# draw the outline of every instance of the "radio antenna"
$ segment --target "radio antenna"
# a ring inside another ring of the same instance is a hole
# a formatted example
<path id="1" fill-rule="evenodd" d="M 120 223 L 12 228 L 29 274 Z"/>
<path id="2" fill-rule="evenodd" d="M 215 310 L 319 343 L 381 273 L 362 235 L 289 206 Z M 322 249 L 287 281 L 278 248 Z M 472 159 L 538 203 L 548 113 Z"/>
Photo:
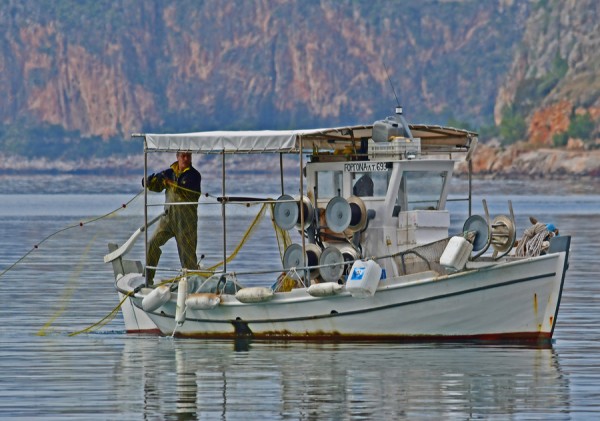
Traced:
<path id="1" fill-rule="evenodd" d="M 387 67 L 384 59 L 383 64 L 384 68 L 390 85 L 393 92 L 398 106 L 400 107 L 400 103 L 394 87 L 388 72 Z"/>

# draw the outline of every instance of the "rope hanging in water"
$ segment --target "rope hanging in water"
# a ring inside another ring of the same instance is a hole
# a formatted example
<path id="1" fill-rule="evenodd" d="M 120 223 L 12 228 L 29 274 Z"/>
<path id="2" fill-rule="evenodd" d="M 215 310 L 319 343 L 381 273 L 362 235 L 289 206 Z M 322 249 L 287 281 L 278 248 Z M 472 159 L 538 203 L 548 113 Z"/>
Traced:
<path id="1" fill-rule="evenodd" d="M 113 215 L 120 210 L 124 209 L 143 193 L 143 189 L 121 206 L 108 213 L 61 229 L 49 235 L 36 244 L 33 248 L 2 272 L 0 278 L 22 261 L 42 244 L 51 238 L 60 233 L 76 227 L 80 227 L 103 219 Z M 226 260 L 228 263 L 234 259 L 250 237 L 255 231 L 269 204 L 264 202 L 259 211 L 246 231 L 240 242 Z M 115 308 L 99 321 L 79 331 L 70 333 L 69 336 L 74 336 L 83 333 L 88 333 L 96 330 L 104 326 L 111 321 L 115 317 L 125 301 L 133 293 L 129 293 L 123 298 Z M 283 232 L 275 226 L 276 236 L 281 254 L 285 247 L 291 243 L 288 232 Z M 41 336 L 45 335 L 47 329 L 64 310 L 67 306 L 63 306 L 40 330 L 37 334 Z M 223 265 L 223 260 L 207 269 L 213 273 L 215 269 Z M 176 281 L 181 277 L 179 276 L 172 279 L 166 280 L 162 283 L 167 283 Z M 206 192 L 205 197 L 215 197 Z M 269 205 L 272 214 L 274 204 Z M 193 272 L 200 274 L 206 274 L 206 272 Z M 71 296 L 73 291 L 67 295 Z"/>
<path id="2" fill-rule="evenodd" d="M 228 263 L 235 258 L 241 249 L 250 237 L 257 227 L 266 210 L 268 204 L 272 213 L 274 205 L 272 204 L 263 203 L 260 210 L 254 218 L 241 240 L 232 253 L 227 258 Z M 69 334 L 69 336 L 73 336 L 94 331 L 104 326 L 112 320 L 117 315 L 119 310 L 129 296 L 133 295 L 134 291 L 130 291 L 109 314 L 97 322 L 79 331 Z M 291 242 L 289 237 L 289 233 L 280 229 L 274 224 L 277 238 L 280 249 L 283 244 L 284 250 Z M 216 268 L 223 265 L 222 261 L 208 268 L 207 272 L 188 272 L 188 274 L 197 274 L 206 276 L 210 276 Z M 170 279 L 163 280 L 160 285 L 168 284 L 172 282 L 176 282 L 182 277 L 181 275 Z M 273 222 L 274 223 L 274 218 L 271 218 Z"/>
<path id="3" fill-rule="evenodd" d="M 134 291 L 129 291 L 114 309 L 103 318 L 97 322 L 81 330 L 74 332 L 70 333 L 69 336 L 74 336 L 78 335 L 82 333 L 88 333 L 96 330 L 104 326 L 114 319 L 120 309 L 126 300 L 129 296 L 133 295 Z"/>
<path id="4" fill-rule="evenodd" d="M 66 310 L 69 303 L 76 289 L 76 284 L 80 274 L 84 268 L 83 257 L 88 254 L 94 241 L 96 237 L 95 235 L 89 242 L 83 254 L 79 264 L 77 266 L 74 274 L 70 278 L 68 282 L 68 287 L 63 294 L 61 301 L 63 303 L 58 309 L 37 333 L 37 336 L 46 336 L 46 331 L 62 313 Z"/>

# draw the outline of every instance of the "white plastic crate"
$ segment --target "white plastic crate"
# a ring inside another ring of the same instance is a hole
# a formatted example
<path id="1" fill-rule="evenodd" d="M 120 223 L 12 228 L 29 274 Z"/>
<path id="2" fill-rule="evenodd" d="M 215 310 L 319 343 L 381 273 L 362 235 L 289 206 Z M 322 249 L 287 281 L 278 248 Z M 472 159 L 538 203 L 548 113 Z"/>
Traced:
<path id="1" fill-rule="evenodd" d="M 369 160 L 409 159 L 419 157 L 421 150 L 420 138 L 411 139 L 402 137 L 397 137 L 388 142 L 376 142 L 370 139 L 368 145 L 368 154 Z"/>

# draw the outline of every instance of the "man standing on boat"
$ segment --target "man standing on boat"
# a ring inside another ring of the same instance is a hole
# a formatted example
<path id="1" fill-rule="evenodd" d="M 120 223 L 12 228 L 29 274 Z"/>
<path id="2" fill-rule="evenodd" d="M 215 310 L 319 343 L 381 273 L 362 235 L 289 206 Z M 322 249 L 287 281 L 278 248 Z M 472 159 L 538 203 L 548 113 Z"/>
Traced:
<path id="1" fill-rule="evenodd" d="M 146 183 L 142 182 L 150 191 L 159 192 L 165 190 L 165 214 L 161 218 L 158 226 L 148 244 L 147 267 L 157 267 L 161 254 L 161 247 L 170 239 L 175 237 L 180 261 L 183 268 L 192 269 L 197 269 L 196 249 L 197 245 L 197 205 L 201 192 L 201 175 L 192 165 L 192 154 L 188 152 L 177 152 L 177 161 L 164 171 L 149 176 Z M 149 285 L 153 284 L 155 269 L 147 269 L 147 280 Z M 182 205 L 170 204 L 184 202 L 191 204 Z"/>

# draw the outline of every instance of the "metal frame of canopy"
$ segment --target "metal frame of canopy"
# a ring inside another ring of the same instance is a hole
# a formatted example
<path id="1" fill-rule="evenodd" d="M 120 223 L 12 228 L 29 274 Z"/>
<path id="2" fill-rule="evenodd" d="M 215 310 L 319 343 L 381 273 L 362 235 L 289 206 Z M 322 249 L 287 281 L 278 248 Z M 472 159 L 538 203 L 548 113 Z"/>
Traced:
<path id="1" fill-rule="evenodd" d="M 193 153 L 208 154 L 274 153 L 297 153 L 305 149 L 334 150 L 343 149 L 348 146 L 353 146 L 358 138 L 371 138 L 373 125 L 354 126 L 303 130 L 225 131 L 216 131 L 174 134 L 134 134 L 133 137 L 143 137 L 145 141 L 145 151 L 153 152 L 170 151 L 188 151 Z M 423 154 L 467 152 L 471 148 L 473 140 L 477 138 L 477 133 L 449 127 L 430 125 L 408 125 L 414 137 L 420 138 Z"/>
<path id="2" fill-rule="evenodd" d="M 222 154 L 222 197 L 226 197 L 225 184 L 225 155 L 232 154 L 278 153 L 280 157 L 281 194 L 284 195 L 283 168 L 283 154 L 299 154 L 300 178 L 299 192 L 304 192 L 303 167 L 303 152 L 307 150 L 328 150 L 334 152 L 350 147 L 356 153 L 356 139 L 371 138 L 373 125 L 360 125 L 343 127 L 301 130 L 227 131 L 217 131 L 175 134 L 132 134 L 132 137 L 144 137 L 144 179 L 147 179 L 147 154 L 154 152 L 178 152 L 182 151 L 201 154 Z M 470 157 L 477 144 L 477 133 L 454 128 L 434 125 L 408 125 L 413 136 L 421 139 L 421 153 L 425 155 L 449 154 L 450 158 L 455 154 L 466 154 L 465 158 L 468 162 L 468 198 L 454 200 L 468 200 L 468 211 L 470 217 L 472 209 L 471 203 L 472 193 L 472 166 Z M 147 188 L 144 188 L 144 219 L 145 259 L 147 264 L 148 226 L 148 211 Z M 223 236 L 223 271 L 226 272 L 226 213 L 225 208 L 226 200 L 222 200 Z M 304 206 L 299 206 L 301 226 L 304 226 Z M 302 246 L 305 251 L 305 236 L 302 234 Z"/>

